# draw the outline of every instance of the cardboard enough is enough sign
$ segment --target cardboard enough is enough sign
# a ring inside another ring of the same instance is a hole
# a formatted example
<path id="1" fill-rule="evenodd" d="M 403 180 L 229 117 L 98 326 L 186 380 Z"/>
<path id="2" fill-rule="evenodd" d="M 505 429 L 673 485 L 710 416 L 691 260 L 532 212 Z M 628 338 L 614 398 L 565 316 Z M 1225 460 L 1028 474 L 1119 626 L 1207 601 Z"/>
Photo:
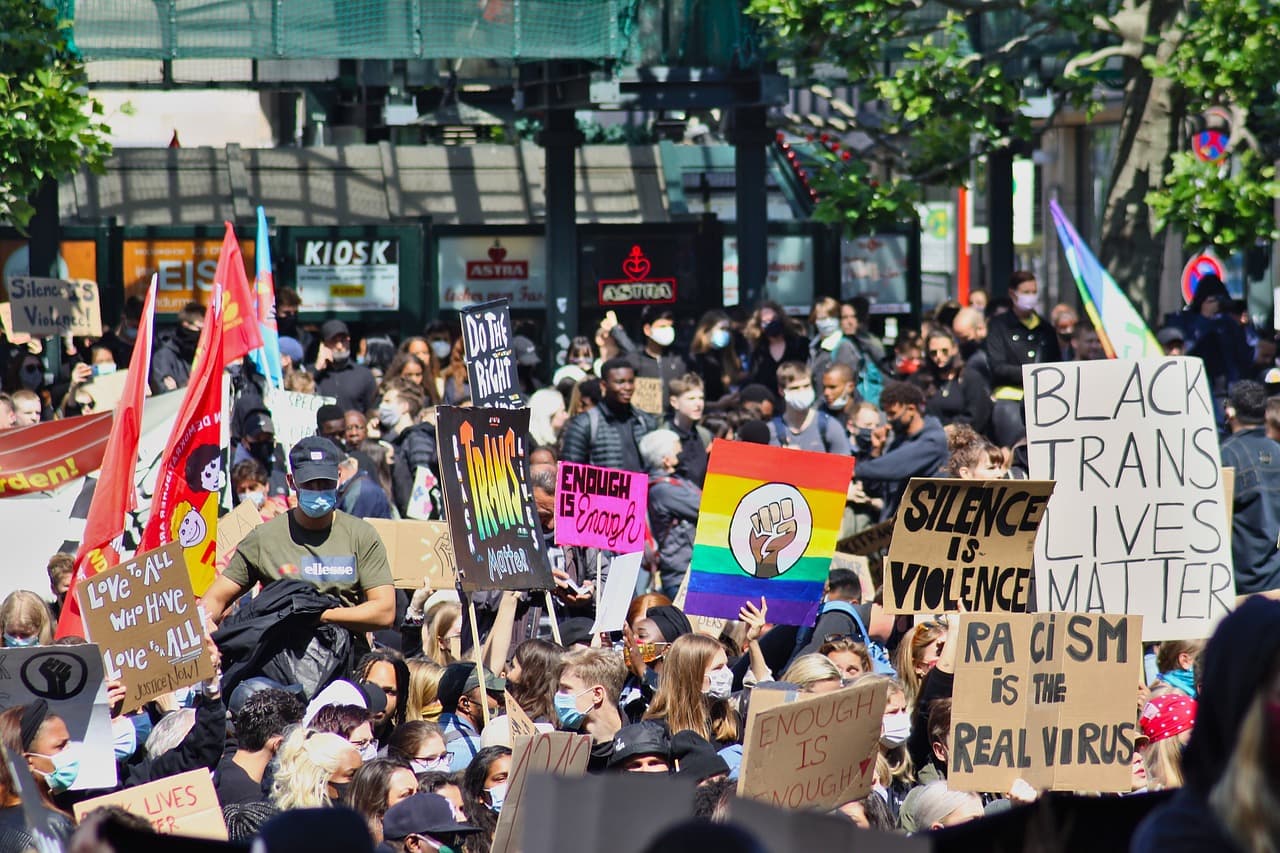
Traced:
<path id="1" fill-rule="evenodd" d="M 965 614 L 955 672 L 948 782 L 953 789 L 1004 793 L 1019 777 L 1040 790 L 1130 792 L 1131 762 L 1137 728 L 1137 690 L 1141 676 L 1141 616 L 1044 612 L 1040 614 Z"/>

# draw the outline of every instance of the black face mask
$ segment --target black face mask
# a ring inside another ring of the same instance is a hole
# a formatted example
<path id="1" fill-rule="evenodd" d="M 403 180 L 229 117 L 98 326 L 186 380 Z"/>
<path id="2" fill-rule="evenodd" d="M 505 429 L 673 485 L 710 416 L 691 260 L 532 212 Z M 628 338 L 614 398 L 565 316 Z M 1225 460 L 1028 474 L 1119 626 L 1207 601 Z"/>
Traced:
<path id="1" fill-rule="evenodd" d="M 278 333 L 283 336 L 292 337 L 296 339 L 297 323 L 297 317 L 294 313 L 289 315 L 277 315 L 277 325 Z"/>
<path id="2" fill-rule="evenodd" d="M 872 448 L 872 429 L 868 428 L 859 428 L 856 433 L 855 440 L 859 454 L 869 454 Z"/>
<path id="3" fill-rule="evenodd" d="M 959 340 L 958 343 L 959 352 L 965 360 L 968 360 L 971 356 L 977 352 L 981 345 L 981 342 L 974 340 Z"/>
<path id="4" fill-rule="evenodd" d="M 246 449 L 253 458 L 269 468 L 273 459 L 274 453 L 274 442 L 270 441 L 249 442 Z"/>
<path id="5" fill-rule="evenodd" d="M 782 319 L 776 318 L 763 325 L 763 333 L 768 337 L 779 337 L 784 335 L 785 328 Z"/>
<path id="6" fill-rule="evenodd" d="M 338 783 L 330 782 L 329 787 L 333 788 L 336 792 L 336 797 L 334 798 L 334 802 L 340 802 L 345 801 L 348 790 L 350 786 L 350 782 Z"/>
<path id="7" fill-rule="evenodd" d="M 897 435 L 902 436 L 908 434 L 914 422 L 913 418 L 907 416 L 905 417 L 900 417 L 891 421 L 893 432 Z"/>

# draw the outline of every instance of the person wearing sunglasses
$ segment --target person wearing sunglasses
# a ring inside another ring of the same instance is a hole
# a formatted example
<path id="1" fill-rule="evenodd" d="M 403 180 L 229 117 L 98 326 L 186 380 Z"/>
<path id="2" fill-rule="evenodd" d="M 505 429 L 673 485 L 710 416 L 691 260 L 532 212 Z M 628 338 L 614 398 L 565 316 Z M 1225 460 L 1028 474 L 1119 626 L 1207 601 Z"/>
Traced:
<path id="1" fill-rule="evenodd" d="M 970 425 L 979 434 L 984 434 L 991 420 L 992 403 L 990 387 L 979 372 L 966 369 L 957 340 L 946 330 L 936 329 L 926 338 L 926 357 L 923 369 L 915 374 L 914 380 L 920 384 L 926 395 L 926 414 L 937 417 L 945 427 L 957 423 Z"/>

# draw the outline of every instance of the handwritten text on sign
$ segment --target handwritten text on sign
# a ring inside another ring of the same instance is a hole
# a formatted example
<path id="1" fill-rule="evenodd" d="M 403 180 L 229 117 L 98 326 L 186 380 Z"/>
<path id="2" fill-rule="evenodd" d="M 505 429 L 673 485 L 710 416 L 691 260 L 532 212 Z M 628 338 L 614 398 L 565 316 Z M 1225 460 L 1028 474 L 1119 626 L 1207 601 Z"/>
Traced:
<path id="1" fill-rule="evenodd" d="M 643 550 L 646 531 L 648 478 L 644 474 L 565 462 L 559 462 L 556 498 L 556 524 L 555 535 L 557 544 L 585 546 L 618 553 L 629 553 Z"/>
<path id="2" fill-rule="evenodd" d="M 546 773 L 565 776 L 582 776 L 589 761 L 592 741 L 590 736 L 563 732 L 549 732 L 534 735 L 514 737 L 508 788 L 506 798 L 495 829 L 491 853 L 510 853 L 521 848 L 526 788 L 531 775 Z"/>
<path id="3" fill-rule="evenodd" d="M 98 807 L 116 806 L 150 821 L 157 833 L 226 840 L 228 834 L 210 774 L 207 769 L 197 769 L 74 804 L 74 811 L 78 822 Z"/>
<path id="4" fill-rule="evenodd" d="M 1130 765 L 1136 732 L 1136 690 L 1141 676 L 1140 616 L 1050 613 L 1034 614 L 964 615 L 961 630 L 962 643 L 955 678 L 949 782 L 957 790 L 1006 791 L 1018 777 L 1041 789 L 1129 792 Z"/>
<path id="5" fill-rule="evenodd" d="M 778 706 L 750 716 L 738 788 L 739 796 L 759 799 L 778 807 L 828 809 L 866 795 L 871 789 L 888 687 L 884 682 L 864 684 Z"/>
<path id="6" fill-rule="evenodd" d="M 118 566 L 84 579 L 76 588 L 89 638 L 101 646 L 107 677 L 121 679 L 126 689 L 124 711 L 136 710 L 152 698 L 204 681 L 213 675 L 212 661 L 204 643 L 203 631 L 181 544 L 175 541 L 159 549 L 140 554 Z"/>
<path id="7" fill-rule="evenodd" d="M 1057 481 L 1037 538 L 1035 558 L 1038 610 L 1141 613 L 1145 640 L 1205 638 L 1233 603 L 1235 592 L 1213 405 L 1202 361 L 1193 357 L 1060 363 L 1024 366 L 1025 402 L 1031 475 Z"/>
<path id="8" fill-rule="evenodd" d="M 102 334 L 97 283 L 88 280 L 68 281 L 50 278 L 13 276 L 8 278 L 8 292 L 12 307 L 12 320 L 15 331 L 39 337 L 71 334 L 97 337 Z"/>
<path id="9" fill-rule="evenodd" d="M 510 313 L 507 300 L 501 299 L 475 306 L 462 312 L 462 322 L 465 356 L 473 402 L 476 407 L 520 408 L 523 404 L 518 383 Z"/>
<path id="10" fill-rule="evenodd" d="M 911 479 L 903 498 L 889 552 L 886 610 L 892 613 L 933 613 L 956 610 L 1022 612 L 1029 610 L 1034 538 L 1053 487 L 1052 482 L 999 480 Z"/>

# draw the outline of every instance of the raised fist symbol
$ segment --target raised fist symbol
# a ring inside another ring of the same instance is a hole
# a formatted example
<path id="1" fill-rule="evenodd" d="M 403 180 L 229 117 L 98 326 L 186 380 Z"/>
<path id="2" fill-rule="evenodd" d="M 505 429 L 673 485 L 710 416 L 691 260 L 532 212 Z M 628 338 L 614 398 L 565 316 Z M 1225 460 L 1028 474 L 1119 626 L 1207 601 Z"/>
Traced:
<path id="1" fill-rule="evenodd" d="M 64 660 L 50 657 L 44 660 L 36 670 L 47 680 L 47 693 L 51 698 L 58 699 L 66 698 L 69 694 L 69 684 L 72 673 L 72 667 L 70 663 Z"/>
<path id="2" fill-rule="evenodd" d="M 795 516 L 794 504 L 792 498 L 785 498 L 779 501 L 763 505 L 750 517 L 751 529 L 749 540 L 751 551 L 756 563 L 755 577 L 765 579 L 779 575 L 778 560 L 780 552 L 795 540 L 798 528 Z"/>

